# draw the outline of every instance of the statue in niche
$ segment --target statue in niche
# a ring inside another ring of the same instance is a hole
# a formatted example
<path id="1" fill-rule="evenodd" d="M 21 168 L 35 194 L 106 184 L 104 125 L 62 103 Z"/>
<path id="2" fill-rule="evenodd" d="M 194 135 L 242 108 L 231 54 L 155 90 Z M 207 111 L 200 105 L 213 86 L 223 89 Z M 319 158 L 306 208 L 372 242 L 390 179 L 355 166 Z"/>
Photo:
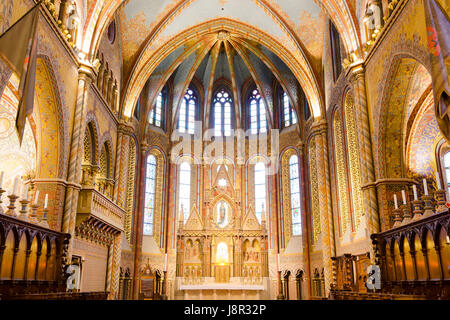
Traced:
<path id="1" fill-rule="evenodd" d="M 217 212 L 216 213 L 216 224 L 221 228 L 223 228 L 227 226 L 229 221 L 229 208 L 225 201 L 221 201 L 216 207 Z"/>

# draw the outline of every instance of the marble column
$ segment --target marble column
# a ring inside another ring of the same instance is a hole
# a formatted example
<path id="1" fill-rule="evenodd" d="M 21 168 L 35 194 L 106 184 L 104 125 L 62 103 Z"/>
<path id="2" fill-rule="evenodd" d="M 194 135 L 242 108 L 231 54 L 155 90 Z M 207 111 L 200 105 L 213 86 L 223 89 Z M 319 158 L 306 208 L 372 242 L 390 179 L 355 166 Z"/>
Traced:
<path id="1" fill-rule="evenodd" d="M 80 184 L 81 176 L 81 167 L 83 148 L 83 140 L 86 126 L 87 100 L 89 87 L 93 78 L 93 73 L 91 67 L 82 65 L 79 70 L 79 74 L 76 105 L 72 126 L 73 126 L 72 133 L 69 159 L 68 170 L 67 185 L 65 198 L 63 219 L 62 228 L 62 232 L 66 233 L 70 233 L 72 237 L 68 249 L 68 260 L 70 264 L 74 235 L 79 192 L 81 188 Z"/>
<path id="2" fill-rule="evenodd" d="M 325 121 L 321 121 L 315 123 L 312 129 L 316 146 L 316 163 L 319 204 L 319 211 L 321 231 L 322 253 L 324 272 L 325 289 L 327 294 L 328 294 L 331 277 L 331 257 L 335 255 L 335 247 L 334 232 L 333 217 L 331 199 L 330 177 L 328 159 L 327 130 L 327 125 Z"/>
<path id="3" fill-rule="evenodd" d="M 147 142 L 142 142 L 140 146 L 140 151 L 138 164 L 137 168 L 140 168 L 137 178 L 139 182 L 136 188 L 136 197 L 137 209 L 135 213 L 135 218 L 134 233 L 135 237 L 134 256 L 134 262 L 133 295 L 133 299 L 137 299 L 139 291 L 139 268 L 142 250 L 143 230 L 144 195 L 145 181 L 145 172 L 146 168 L 145 163 L 148 146 Z"/>
<path id="4" fill-rule="evenodd" d="M 361 178 L 361 183 L 363 187 L 363 197 L 364 209 L 367 221 L 367 227 L 370 234 L 380 232 L 380 221 L 378 211 L 378 205 L 376 193 L 375 178 L 373 155 L 371 135 L 366 95 L 365 76 L 364 70 L 362 65 L 358 65 L 353 68 L 350 80 L 353 86 L 353 90 L 355 109 L 358 125 L 358 136 L 360 156 Z M 374 263 L 374 258 L 373 247 L 369 244 L 371 258 L 371 262 Z"/>

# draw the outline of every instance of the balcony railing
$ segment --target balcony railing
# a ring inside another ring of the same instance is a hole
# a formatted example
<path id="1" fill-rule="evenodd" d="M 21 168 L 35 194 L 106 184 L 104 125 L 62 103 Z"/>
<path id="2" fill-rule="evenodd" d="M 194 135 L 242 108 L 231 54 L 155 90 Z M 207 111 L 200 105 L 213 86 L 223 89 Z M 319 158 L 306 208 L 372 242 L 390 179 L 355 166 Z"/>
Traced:
<path id="1" fill-rule="evenodd" d="M 126 213 L 124 209 L 119 206 L 110 199 L 98 191 L 92 188 L 86 188 L 81 190 L 78 201 L 78 207 L 77 216 L 81 217 L 88 215 L 93 216 L 97 219 L 103 221 L 118 230 L 123 230 L 124 218 Z"/>

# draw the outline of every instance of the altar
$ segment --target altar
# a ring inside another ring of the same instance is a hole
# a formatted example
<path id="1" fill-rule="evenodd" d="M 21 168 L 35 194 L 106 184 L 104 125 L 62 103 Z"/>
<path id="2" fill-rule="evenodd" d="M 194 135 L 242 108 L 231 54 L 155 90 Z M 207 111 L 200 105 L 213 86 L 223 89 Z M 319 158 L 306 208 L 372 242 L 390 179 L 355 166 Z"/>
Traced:
<path id="1" fill-rule="evenodd" d="M 184 210 L 184 206 L 180 205 L 178 216 L 176 259 L 175 294 L 175 299 L 229 299 L 233 300 L 260 299 L 268 298 L 268 238 L 264 205 L 261 214 L 257 216 L 251 204 L 248 208 L 243 207 L 239 197 L 240 191 L 235 189 L 235 184 L 232 177 L 227 173 L 232 171 L 231 165 L 224 162 L 214 170 L 212 188 L 208 190 L 205 202 L 205 211 L 199 212 L 195 203 L 191 208 L 189 213 Z"/>
<path id="2" fill-rule="evenodd" d="M 214 278 L 205 278 L 199 283 L 195 284 L 183 284 L 183 279 L 177 279 L 176 284 L 176 291 L 175 298 L 177 299 L 192 300 L 249 300 L 268 299 L 269 282 L 268 279 L 263 279 L 260 284 L 245 283 L 241 277 L 234 277 L 227 283 L 217 283 Z"/>

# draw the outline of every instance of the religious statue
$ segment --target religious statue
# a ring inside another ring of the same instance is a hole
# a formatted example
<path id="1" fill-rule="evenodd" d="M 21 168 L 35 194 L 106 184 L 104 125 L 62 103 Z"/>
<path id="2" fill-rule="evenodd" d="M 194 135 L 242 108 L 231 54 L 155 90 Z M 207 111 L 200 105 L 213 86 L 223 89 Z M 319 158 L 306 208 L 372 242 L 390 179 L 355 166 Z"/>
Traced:
<path id="1" fill-rule="evenodd" d="M 216 207 L 216 214 L 214 219 L 215 219 L 217 226 L 223 228 L 228 225 L 229 219 L 229 214 L 228 210 L 227 203 L 223 201 L 220 201 Z"/>

